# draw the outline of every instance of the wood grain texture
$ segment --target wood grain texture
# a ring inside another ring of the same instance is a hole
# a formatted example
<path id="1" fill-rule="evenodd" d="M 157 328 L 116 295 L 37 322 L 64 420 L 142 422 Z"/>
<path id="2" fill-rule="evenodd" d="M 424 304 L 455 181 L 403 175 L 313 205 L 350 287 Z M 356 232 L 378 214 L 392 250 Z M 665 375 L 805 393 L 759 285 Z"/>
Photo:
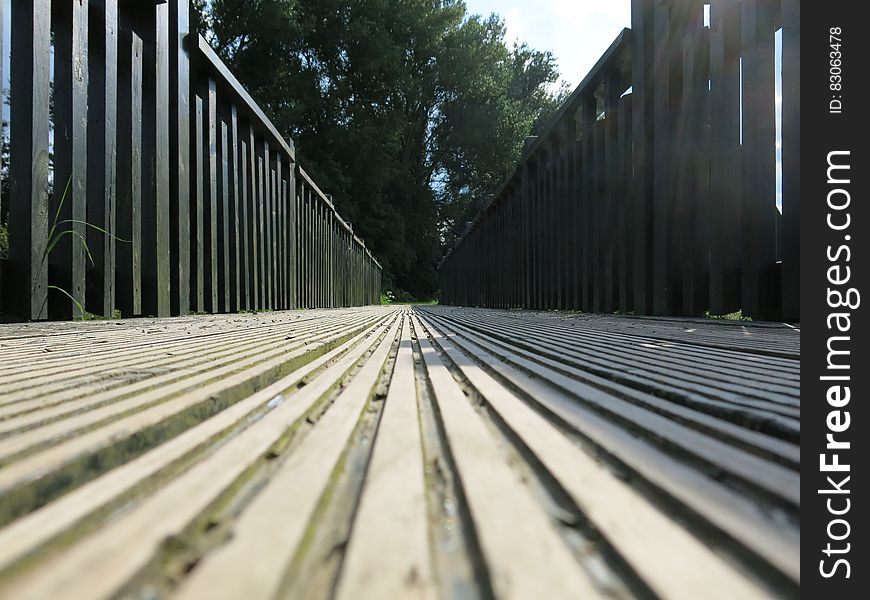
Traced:
<path id="1" fill-rule="evenodd" d="M 649 597 L 793 598 L 799 593 L 799 450 L 793 433 L 799 421 L 799 331 L 783 326 L 458 308 L 390 306 L 151 319 L 0 326 L 0 491 L 0 596 L 86 598 L 154 593 L 169 597 L 266 598 L 277 595 L 359 597 L 528 597 L 542 591 L 548 598 Z"/>

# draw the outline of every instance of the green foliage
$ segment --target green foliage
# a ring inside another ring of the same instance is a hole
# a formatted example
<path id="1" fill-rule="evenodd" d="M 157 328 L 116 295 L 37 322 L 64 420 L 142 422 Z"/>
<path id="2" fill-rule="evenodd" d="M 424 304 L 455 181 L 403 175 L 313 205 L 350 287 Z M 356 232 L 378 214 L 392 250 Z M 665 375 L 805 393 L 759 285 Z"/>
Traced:
<path id="1" fill-rule="evenodd" d="M 302 165 L 333 197 L 340 212 L 351 222 L 384 267 L 384 289 L 406 290 L 410 297 L 432 298 L 436 290 L 436 265 L 448 245 L 518 161 L 524 140 L 556 109 L 565 91 L 549 91 L 558 75 L 552 54 L 505 43 L 504 23 L 496 16 L 468 15 L 463 1 L 455 0 L 215 0 L 209 3 L 200 0 L 195 22 L 201 23 L 211 44 L 273 118 L 279 130 L 295 139 Z"/>
<path id="2" fill-rule="evenodd" d="M 7 259 L 9 255 L 9 239 L 8 230 L 5 224 L 0 223 L 0 259 Z"/>
<path id="3" fill-rule="evenodd" d="M 716 315 L 712 314 L 708 311 L 705 312 L 705 318 L 716 320 L 723 320 L 746 321 L 752 321 L 752 318 L 748 316 L 743 316 L 742 310 L 738 310 L 738 311 L 726 314 Z"/>

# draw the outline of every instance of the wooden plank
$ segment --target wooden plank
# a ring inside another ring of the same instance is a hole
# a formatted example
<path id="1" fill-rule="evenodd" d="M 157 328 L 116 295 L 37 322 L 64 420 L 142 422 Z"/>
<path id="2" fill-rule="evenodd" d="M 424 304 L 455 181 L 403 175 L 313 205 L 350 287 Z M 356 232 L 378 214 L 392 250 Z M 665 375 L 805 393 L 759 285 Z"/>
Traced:
<path id="1" fill-rule="evenodd" d="M 266 307 L 271 310 L 275 307 L 274 285 L 275 265 L 275 258 L 274 237 L 275 233 L 274 188 L 274 181 L 270 149 L 268 142 L 264 142 L 263 150 L 264 172 L 265 249 L 265 271 L 266 291 Z"/>
<path id="2" fill-rule="evenodd" d="M 206 261 L 205 254 L 208 248 L 207 236 L 205 228 L 207 223 L 205 197 L 206 193 L 205 166 L 206 162 L 205 113 L 203 97 L 196 93 L 194 102 L 195 106 L 194 142 L 195 152 L 195 196 L 193 205 L 195 228 L 195 241 L 192 246 L 193 258 L 192 287 L 194 291 L 193 302 L 193 311 L 198 312 L 205 312 L 205 280 L 206 276 L 205 269 Z"/>
<path id="3" fill-rule="evenodd" d="M 682 272 L 682 315 L 703 316 L 709 307 L 709 283 L 710 277 L 708 264 L 710 223 L 709 186 L 710 153 L 707 122 L 709 95 L 709 36 L 706 28 L 688 30 L 683 39 L 683 90 L 680 109 L 680 118 L 683 136 L 680 164 L 680 185 L 679 214 L 685 225 L 681 246 Z"/>
<path id="4" fill-rule="evenodd" d="M 618 296 L 617 304 L 620 311 L 627 312 L 634 310 L 634 292 L 635 278 L 634 274 L 635 258 L 634 246 L 637 242 L 634 234 L 633 213 L 635 188 L 633 154 L 633 134 L 632 121 L 634 114 L 633 108 L 634 94 L 626 94 L 618 100 L 619 123 L 617 135 L 619 142 L 618 161 L 620 165 L 617 186 L 617 246 Z"/>
<path id="5" fill-rule="evenodd" d="M 741 3 L 741 38 L 743 74 L 742 100 L 743 112 L 743 152 L 742 231 L 742 289 L 741 300 L 743 313 L 756 319 L 769 320 L 779 318 L 780 274 L 776 263 L 775 152 L 776 130 L 775 122 L 774 37 L 775 5 L 763 0 L 748 0 Z"/>
<path id="6" fill-rule="evenodd" d="M 170 157 L 169 161 L 170 209 L 170 298 L 172 314 L 181 315 L 187 314 L 191 308 L 191 214 L 191 180 L 192 174 L 190 137 L 191 129 L 191 71 L 189 51 L 185 40 L 191 32 L 190 13 L 190 3 L 186 0 L 169 0 L 169 107 L 169 137 Z"/>
<path id="7" fill-rule="evenodd" d="M 582 180 L 581 225 L 581 238 L 583 271 L 582 284 L 583 298 L 582 311 L 592 312 L 595 308 L 593 300 L 596 286 L 595 276 L 596 272 L 593 261 L 593 239 L 595 207 L 594 182 L 594 153 L 593 132 L 596 115 L 596 99 L 592 97 L 587 99 L 581 107 L 582 139 L 582 168 L 581 172 Z"/>
<path id="8" fill-rule="evenodd" d="M 231 242 L 230 235 L 233 216 L 231 211 L 229 175 L 230 162 L 229 152 L 228 125 L 219 117 L 218 124 L 220 131 L 218 154 L 219 173 L 218 188 L 219 205 L 218 214 L 218 272 L 219 306 L 221 312 L 231 312 L 230 298 L 232 293 L 231 286 Z"/>
<path id="9" fill-rule="evenodd" d="M 260 459 L 285 432 L 288 424 L 297 420 L 334 382 L 333 378 L 321 376 L 314 385 L 310 384 L 294 398 L 297 402 L 279 402 L 267 419 L 262 419 L 234 438 L 236 442 L 211 456 L 183 478 L 177 479 L 108 527 L 83 540 L 76 552 L 59 557 L 51 578 L 42 577 L 13 583 L 16 597 L 53 595 L 62 589 L 63 595 L 70 598 L 87 597 L 115 592 L 146 563 L 168 534 L 176 533 L 198 515 L 248 468 L 257 464 Z M 279 377 L 271 386 L 261 386 L 260 402 L 267 402 L 295 387 L 301 378 L 294 374 L 282 381 Z M 364 353 L 369 344 L 358 345 L 360 335 L 349 343 L 352 351 L 327 370 L 327 375 L 343 372 Z M 114 542 L 111 553 L 106 551 L 107 534 L 116 535 L 119 529 L 124 539 L 137 541 L 121 548 Z M 91 574 L 87 581 L 80 577 L 82 571 Z M 69 578 L 74 571 L 80 575 Z M 244 380 L 236 376 L 236 383 Z"/>
<path id="10" fill-rule="evenodd" d="M 255 261 L 253 257 L 252 232 L 254 213 L 250 198 L 250 186 L 248 166 L 248 146 L 245 140 L 241 138 L 240 145 L 241 158 L 240 163 L 240 179 L 241 233 L 241 261 L 240 265 L 241 293 L 241 308 L 246 311 L 252 310 L 254 305 L 254 293 L 253 278 Z"/>
<path id="11" fill-rule="evenodd" d="M 67 319 L 81 316 L 85 301 L 86 243 L 87 196 L 88 120 L 88 7 L 70 0 L 52 5 L 52 18 L 56 23 L 54 31 L 54 182 L 50 213 L 57 221 L 52 223 L 56 242 L 48 255 L 48 265 L 52 275 L 50 284 L 57 287 L 49 296 L 48 310 L 52 317 Z"/>
<path id="12" fill-rule="evenodd" d="M 261 261 L 262 251 L 260 241 L 261 237 L 260 200 L 259 185 L 255 139 L 253 127 L 248 126 L 248 155 L 250 186 L 250 213 L 251 233 L 250 237 L 252 286 L 252 309 L 257 310 L 262 309 L 262 297 L 260 285 Z"/>
<path id="13" fill-rule="evenodd" d="M 402 325 L 397 358 L 386 399 L 377 437 L 363 492 L 355 519 L 354 531 L 343 567 L 337 594 L 339 598 L 393 598 L 410 594 L 423 598 L 435 598 L 428 544 L 424 473 L 420 431 L 418 421 L 414 368 L 409 322 L 406 317 Z"/>
<path id="14" fill-rule="evenodd" d="M 652 507 L 636 490 L 613 474 L 597 460 L 573 444 L 554 426 L 515 396 L 477 365 L 468 363 L 452 343 L 429 327 L 435 342 L 458 364 L 474 386 L 509 427 L 528 444 L 530 448 L 565 488 L 584 513 L 656 593 L 661 597 L 694 599 L 698 597 L 743 598 L 765 598 L 768 594 L 751 581 L 742 577 L 735 569 L 665 514 Z M 668 547 L 667 554 L 652 549 Z"/>
<path id="15" fill-rule="evenodd" d="M 791 321 L 800 321 L 800 183 L 801 179 L 800 154 L 800 2 L 793 0 L 784 0 L 782 4 L 782 133 L 782 248 L 783 252 L 782 318 Z"/>
<path id="16" fill-rule="evenodd" d="M 278 226 L 276 243 L 277 247 L 277 267 L 278 287 L 277 306 L 282 310 L 287 308 L 285 295 L 286 291 L 286 242 L 285 238 L 286 226 L 286 209 L 284 201 L 285 185 L 283 174 L 283 159 L 280 154 L 276 154 L 275 162 L 276 162 L 275 178 L 276 186 L 275 190 L 277 214 L 276 214 Z"/>
<path id="17" fill-rule="evenodd" d="M 230 166 L 229 170 L 232 220 L 231 225 L 230 244 L 231 298 L 230 307 L 231 311 L 238 311 L 243 309 L 242 298 L 242 276 L 241 272 L 243 263 L 244 249 L 242 245 L 244 240 L 240 232 L 244 230 L 246 226 L 244 216 L 241 212 L 241 202 L 239 188 L 239 134 L 237 108 L 231 103 L 229 111 L 229 140 Z"/>
<path id="18" fill-rule="evenodd" d="M 204 158 L 207 165 L 207 179 L 206 222 L 205 226 L 206 236 L 207 257 L 206 272 L 206 295 L 208 312 L 215 313 L 220 312 L 219 301 L 219 243 L 218 239 L 219 219 L 219 208 L 218 169 L 217 156 L 218 151 L 217 82 L 210 77 L 207 82 L 207 91 L 205 126 L 206 135 L 205 150 L 207 154 Z"/>
<path id="19" fill-rule="evenodd" d="M 11 114 L 10 133 L 16 136 L 16 151 L 10 154 L 10 175 L 11 180 L 9 212 L 10 248 L 10 280 L 20 288 L 19 301 L 13 308 L 14 312 L 27 319 L 44 319 L 48 317 L 47 296 L 48 275 L 45 259 L 48 241 L 49 219 L 49 157 L 48 148 L 49 134 L 50 7 L 50 0 L 17 0 L 11 4 Z"/>
<path id="20" fill-rule="evenodd" d="M 632 199 L 632 215 L 631 230 L 635 240 L 633 248 L 633 307 L 639 314 L 650 314 L 652 310 L 653 252 L 649 252 L 653 242 L 652 218 L 654 191 L 654 134 L 656 121 L 654 110 L 655 0 L 631 0 L 632 44 L 631 74 L 632 80 L 632 131 L 634 175 Z"/>
<path id="21" fill-rule="evenodd" d="M 116 233 L 117 159 L 119 18 L 117 0 L 95 0 L 89 3 L 88 57 L 89 61 L 88 142 L 89 157 L 87 166 L 88 180 L 87 221 L 108 233 L 92 228 L 87 229 L 87 243 L 94 262 L 88 266 L 86 277 L 86 307 L 89 312 L 108 317 L 112 317 L 115 306 L 115 263 Z"/>
<path id="22" fill-rule="evenodd" d="M 741 266 L 740 261 L 741 201 L 742 179 L 741 175 L 740 68 L 740 10 L 738 0 L 723 0 L 714 8 L 711 15 L 710 50 L 710 218 L 713 225 L 710 229 L 710 300 L 709 309 L 712 314 L 727 314 L 739 310 L 741 303 Z"/>
<path id="23" fill-rule="evenodd" d="M 669 497 L 683 503 L 679 510 L 680 519 L 694 535 L 703 538 L 702 529 L 691 525 L 692 520 L 699 517 L 714 528 L 713 539 L 721 541 L 723 534 L 738 542 L 740 549 L 736 555 L 745 569 L 751 572 L 772 566 L 785 576 L 776 583 L 784 586 L 782 595 L 794 594 L 797 589 L 800 567 L 797 522 L 774 522 L 758 513 L 758 504 L 747 499 L 742 490 L 733 491 L 685 463 L 669 458 L 634 432 L 611 426 L 601 418 L 600 413 L 583 410 L 571 397 L 559 397 L 549 382 L 555 379 L 524 373 L 504 363 L 504 358 L 513 354 L 476 337 L 473 344 L 450 333 L 450 343 L 462 346 L 464 352 L 475 360 L 470 363 L 460 361 L 459 365 L 479 363 L 499 380 L 509 384 L 511 390 L 518 392 L 565 431 L 572 428 L 581 433 L 581 447 L 589 447 L 598 458 L 606 462 L 609 452 L 618 460 L 620 478 L 633 482 L 637 476 L 648 483 L 668 490 Z M 426 320 L 436 316 L 436 311 L 425 309 Z M 442 328 L 442 320 L 438 317 L 436 325 Z M 457 330 L 451 326 L 444 330 L 450 332 Z M 439 309 L 437 315 L 446 311 Z"/>
<path id="24" fill-rule="evenodd" d="M 384 339 L 377 344 L 363 343 L 328 369 L 329 373 L 318 378 L 295 395 L 293 404 L 302 404 L 292 414 L 301 419 L 303 407 L 309 406 L 328 390 L 330 386 L 372 346 L 373 353 L 334 404 L 318 422 L 306 439 L 306 444 L 290 456 L 264 491 L 256 499 L 253 506 L 236 525 L 232 541 L 221 548 L 206 561 L 180 592 L 180 598 L 198 598 L 219 593 L 240 594 L 250 598 L 268 598 L 281 592 L 283 572 L 295 554 L 303 552 L 300 547 L 309 520 L 338 463 L 383 366 L 396 334 L 398 321 L 386 331 Z M 252 563 L 246 559 L 256 552 L 258 560 Z M 284 523 L 283 527 L 274 527 L 275 522 Z M 383 327 L 373 335 L 376 340 Z M 268 552 L 257 551 L 265 547 L 270 548 Z"/>
<path id="25" fill-rule="evenodd" d="M 604 169 L 603 175 L 604 187 L 602 196 L 603 212 L 601 220 L 602 238 L 602 257 L 603 285 L 602 312 L 611 313 L 617 308 L 619 275 L 616 245 L 619 239 L 618 216 L 620 168 L 619 157 L 619 121 L 618 102 L 621 94 L 619 73 L 615 72 L 606 77 L 604 83 L 604 105 L 605 113 L 603 137 Z"/>
<path id="26" fill-rule="evenodd" d="M 144 180 L 147 197 L 154 200 L 142 203 L 142 285 L 143 313 L 162 317 L 170 315 L 170 250 L 169 113 L 165 107 L 169 106 L 169 22 L 168 5 L 161 4 L 149 10 L 146 6 L 141 15 L 144 46 L 143 95 L 143 117 L 149 126 L 143 129 Z"/>
<path id="27" fill-rule="evenodd" d="M 539 595 L 546 597 L 596 597 L 600 595 L 584 571 L 578 568 L 567 548 L 557 536 L 552 524 L 536 504 L 527 485 L 508 467 L 507 456 L 475 411 L 430 342 L 424 335 L 420 322 L 414 316 L 413 323 L 428 378 L 434 392 L 446 439 L 460 476 L 470 512 L 477 526 L 477 534 L 492 580 L 495 593 L 502 598 L 526 598 Z"/>
<path id="28" fill-rule="evenodd" d="M 675 300 L 676 292 L 674 288 L 673 255 L 671 244 L 673 237 L 671 233 L 672 217 L 671 207 L 673 196 L 671 192 L 673 181 L 671 174 L 672 165 L 671 140 L 674 134 L 670 114 L 671 101 L 670 70 L 670 58 L 667 49 L 671 44 L 671 24 L 670 9 L 666 4 L 655 7 L 655 30 L 654 43 L 657 48 L 654 70 L 654 118 L 656 127 L 652 150 L 653 154 L 654 174 L 653 184 L 652 241 L 651 248 L 653 257 L 652 274 L 652 315 L 670 315 L 677 311 Z"/>
<path id="29" fill-rule="evenodd" d="M 267 290 L 267 247 L 266 243 L 267 231 L 267 218 L 265 214 L 267 207 L 265 196 L 265 176 L 263 160 L 262 156 L 256 156 L 257 164 L 257 208 L 258 230 L 257 240 L 258 248 L 259 294 L 259 309 L 269 309 Z"/>
<path id="30" fill-rule="evenodd" d="M 134 33 L 122 29 L 120 37 L 119 84 L 119 108 L 117 176 L 118 195 L 117 202 L 117 222 L 118 236 L 126 241 L 116 247 L 116 305 L 123 316 L 137 316 L 142 314 L 141 282 L 141 230 L 143 149 L 142 118 L 143 54 L 143 41 Z"/>
<path id="31" fill-rule="evenodd" d="M 109 472 L 101 478 L 83 486 L 52 503 L 16 521 L 8 527 L 0 530 L 0 571 L 5 571 L 23 557 L 31 555 L 52 538 L 63 533 L 99 508 L 135 488 L 137 484 L 159 474 L 167 467 L 202 445 L 243 424 L 248 417 L 267 406 L 276 397 L 353 346 L 357 340 L 353 339 L 338 347 L 295 371 L 275 383 L 256 392 L 156 449 L 152 453 L 138 458 Z M 244 325 L 257 324 L 248 317 Z M 184 333 L 183 326 L 179 332 Z"/>

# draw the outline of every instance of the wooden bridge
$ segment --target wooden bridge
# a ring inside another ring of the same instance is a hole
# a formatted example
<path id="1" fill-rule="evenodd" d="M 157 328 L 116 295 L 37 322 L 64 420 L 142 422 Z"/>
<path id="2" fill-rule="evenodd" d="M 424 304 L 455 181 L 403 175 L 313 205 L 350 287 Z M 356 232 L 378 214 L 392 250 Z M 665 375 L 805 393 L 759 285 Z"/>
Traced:
<path id="1" fill-rule="evenodd" d="M 621 33 L 461 237 L 440 266 L 443 306 L 379 306 L 381 265 L 299 163 L 303 159 L 190 24 L 188 0 L 5 0 L 12 19 L 8 166 L 0 200 L 8 208 L 10 252 L 0 265 L 0 348 L 0 599 L 181 598 L 794 598 L 800 590 L 800 330 L 798 321 L 799 213 L 799 2 L 793 0 L 660 0 L 632 0 L 632 28 Z M 781 118 L 775 100 L 777 55 L 781 55 Z M 776 175 L 777 120 L 781 121 L 782 177 Z M 737 311 L 753 321 L 702 318 Z M 82 315 L 129 318 L 71 320 Z"/>

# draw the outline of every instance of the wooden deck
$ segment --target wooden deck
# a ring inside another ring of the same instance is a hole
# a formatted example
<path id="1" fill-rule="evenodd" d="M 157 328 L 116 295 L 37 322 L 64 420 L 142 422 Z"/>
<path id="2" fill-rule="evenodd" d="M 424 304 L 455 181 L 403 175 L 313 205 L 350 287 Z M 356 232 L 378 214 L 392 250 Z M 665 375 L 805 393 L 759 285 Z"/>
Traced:
<path id="1" fill-rule="evenodd" d="M 427 307 L 362 308 L 139 320 L 0 325 L 0 598 L 399 598 L 723 598 L 797 597 L 799 589 L 799 330 L 783 325 Z"/>

